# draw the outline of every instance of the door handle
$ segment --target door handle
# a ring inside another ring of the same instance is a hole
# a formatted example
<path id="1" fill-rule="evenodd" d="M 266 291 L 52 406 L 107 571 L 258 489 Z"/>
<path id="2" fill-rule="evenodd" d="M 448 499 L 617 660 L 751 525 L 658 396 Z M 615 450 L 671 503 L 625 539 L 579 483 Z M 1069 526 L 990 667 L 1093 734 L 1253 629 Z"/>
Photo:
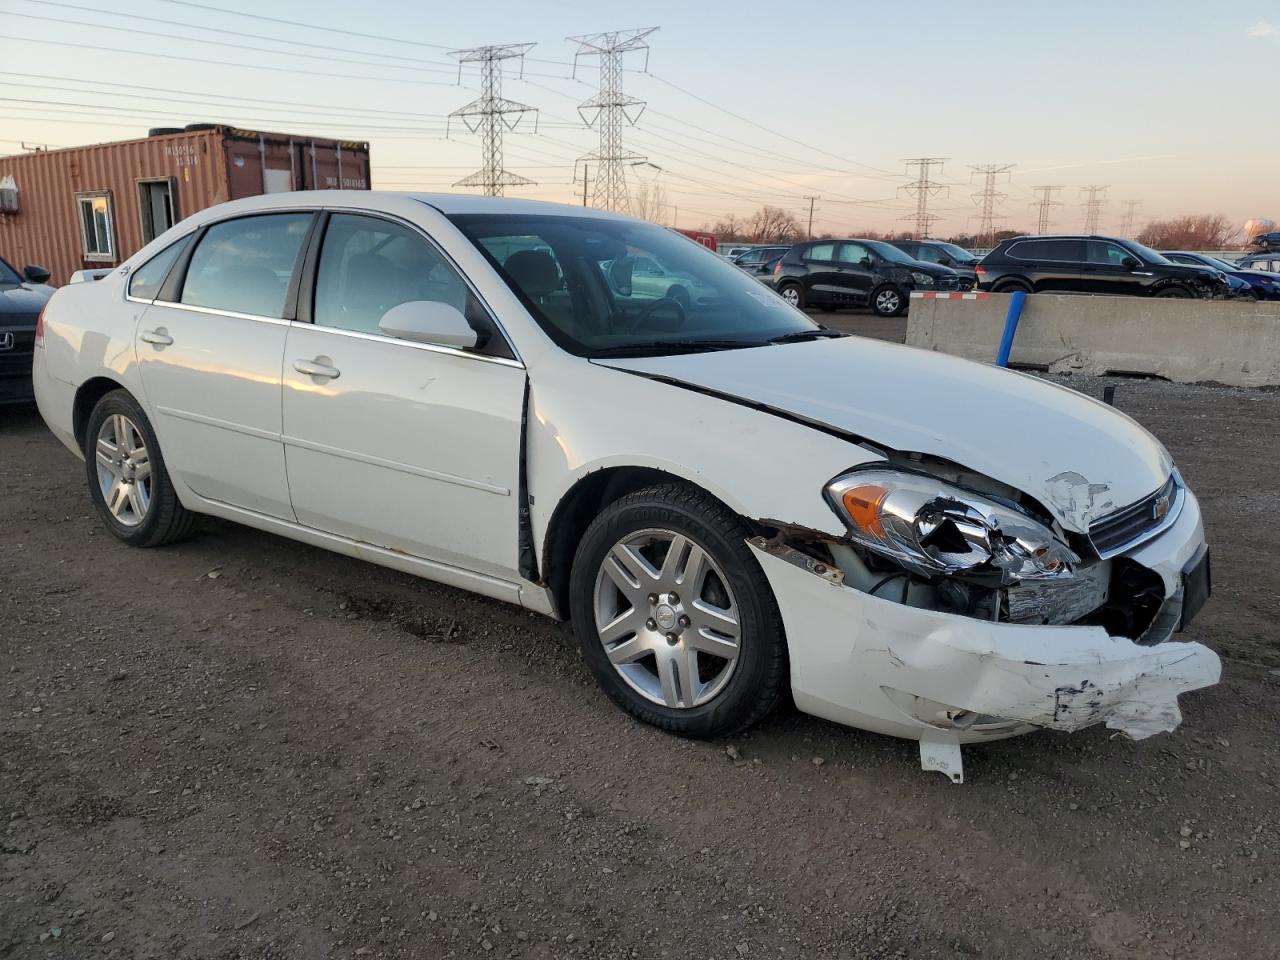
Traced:
<path id="1" fill-rule="evenodd" d="M 139 335 L 139 339 L 147 343 L 157 346 L 166 346 L 174 344 L 173 338 L 167 334 L 165 328 L 161 327 L 154 330 L 144 330 Z"/>
<path id="2" fill-rule="evenodd" d="M 322 379 L 337 379 L 340 375 L 340 371 L 329 363 L 327 357 L 318 357 L 313 360 L 296 359 L 293 364 L 294 369 L 300 373 Z"/>

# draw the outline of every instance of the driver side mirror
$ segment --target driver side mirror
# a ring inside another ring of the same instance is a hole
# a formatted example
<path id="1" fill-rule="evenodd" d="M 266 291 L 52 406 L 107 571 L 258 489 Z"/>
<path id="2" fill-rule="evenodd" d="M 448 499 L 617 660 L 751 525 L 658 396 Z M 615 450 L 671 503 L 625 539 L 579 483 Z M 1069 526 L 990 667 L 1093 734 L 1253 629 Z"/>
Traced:
<path id="1" fill-rule="evenodd" d="M 1140 261 L 1133 257 L 1125 257 L 1122 261 L 1122 266 L 1128 269 L 1133 270 L 1138 268 L 1142 265 Z"/>
<path id="2" fill-rule="evenodd" d="M 627 256 L 619 256 L 612 261 L 608 269 L 609 283 L 615 292 L 624 297 L 631 297 L 633 288 L 633 275 L 635 262 L 634 258 Z"/>
<path id="3" fill-rule="evenodd" d="M 479 338 L 466 319 L 462 312 L 452 305 L 438 301 L 419 300 L 401 303 L 387 311 L 379 321 L 379 329 L 384 335 L 413 342 L 468 349 L 476 347 Z"/>
<path id="4" fill-rule="evenodd" d="M 47 283 L 51 275 L 50 271 L 42 266 L 34 265 L 25 265 L 23 272 L 24 278 L 29 282 L 36 284 L 42 284 Z"/>

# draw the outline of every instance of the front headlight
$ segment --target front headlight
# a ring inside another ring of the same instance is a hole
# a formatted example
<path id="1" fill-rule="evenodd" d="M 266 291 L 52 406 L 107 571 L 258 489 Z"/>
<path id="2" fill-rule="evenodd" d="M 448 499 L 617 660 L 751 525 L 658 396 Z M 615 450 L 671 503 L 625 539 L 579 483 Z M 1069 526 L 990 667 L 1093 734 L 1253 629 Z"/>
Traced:
<path id="1" fill-rule="evenodd" d="M 1048 527 L 1015 508 L 926 475 L 887 469 L 867 469 L 849 473 L 832 481 L 827 488 L 828 500 L 845 521 L 854 542 L 925 577 L 962 573 L 996 575 L 1003 586 L 1026 580 L 1040 581 L 1070 578 L 1080 559 Z"/>
<path id="2" fill-rule="evenodd" d="M 930 275 L 914 271 L 913 270 L 910 274 L 912 280 L 918 285 L 927 286 L 934 284 L 934 278 Z"/>

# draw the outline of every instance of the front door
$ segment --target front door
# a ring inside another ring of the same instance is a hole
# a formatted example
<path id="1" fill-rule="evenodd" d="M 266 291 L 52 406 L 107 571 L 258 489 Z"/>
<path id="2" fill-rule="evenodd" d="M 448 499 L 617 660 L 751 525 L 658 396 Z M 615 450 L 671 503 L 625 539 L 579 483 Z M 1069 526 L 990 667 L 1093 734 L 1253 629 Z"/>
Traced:
<path id="1" fill-rule="evenodd" d="M 1100 239 L 1088 239 L 1084 241 L 1085 261 L 1079 288 L 1083 292 L 1098 294 L 1121 295 L 1142 293 L 1144 289 L 1144 280 L 1149 282 L 1150 272 L 1142 264 L 1134 265 L 1137 259 L 1132 252 L 1115 243 Z"/>
<path id="2" fill-rule="evenodd" d="M 288 329 L 289 288 L 313 214 L 285 213 L 236 218 L 211 225 L 197 241 L 182 283 L 170 294 L 167 288 L 140 316 L 136 347 L 143 387 L 168 468 L 200 496 L 279 518 L 292 519 L 281 440 L 281 366 Z"/>
<path id="3" fill-rule="evenodd" d="M 862 305 L 868 303 L 873 281 L 873 255 L 863 244 L 842 241 L 838 246 L 836 255 L 838 271 L 836 283 L 842 288 L 842 301 Z"/>
<path id="4" fill-rule="evenodd" d="M 844 302 L 841 298 L 842 290 L 839 283 L 839 267 L 835 260 L 835 241 L 825 241 L 811 245 L 801 253 L 806 270 L 804 278 L 806 303 L 828 305 Z"/>
<path id="5" fill-rule="evenodd" d="M 461 275 L 430 241 L 413 227 L 377 217 L 334 213 L 327 222 L 316 269 L 311 323 L 296 322 L 289 327 L 284 359 L 283 427 L 289 485 L 296 517 L 304 525 L 372 545 L 511 580 L 517 576 L 519 477 L 525 373 Z M 446 301 L 461 310 L 488 341 L 472 352 L 384 336 L 378 325 L 385 312 L 400 303 L 422 300 Z"/>

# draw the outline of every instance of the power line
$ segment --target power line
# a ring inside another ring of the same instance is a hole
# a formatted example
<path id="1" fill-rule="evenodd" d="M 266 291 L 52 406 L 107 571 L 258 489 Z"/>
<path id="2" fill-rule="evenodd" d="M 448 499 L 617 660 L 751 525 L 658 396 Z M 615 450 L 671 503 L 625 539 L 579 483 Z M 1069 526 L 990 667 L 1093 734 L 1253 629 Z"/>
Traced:
<path id="1" fill-rule="evenodd" d="M 622 59 L 627 52 L 646 50 L 646 70 L 648 45 L 645 39 L 659 28 L 651 27 L 568 37 L 568 41 L 579 44 L 574 59 L 575 66 L 582 56 L 600 57 L 599 92 L 579 105 L 579 113 L 588 127 L 599 124 L 599 148 L 582 157 L 582 161 L 595 160 L 597 169 L 593 193 L 593 205 L 611 211 L 628 212 L 630 207 L 624 165 L 644 162 L 643 156 L 625 151 L 622 142 L 622 125 L 633 125 L 644 110 L 644 102 L 622 92 Z"/>
<path id="2" fill-rule="evenodd" d="M 928 198 L 949 192 L 948 187 L 931 178 L 931 173 L 935 167 L 940 174 L 946 158 L 914 158 L 903 161 L 909 171 L 913 166 L 919 171 L 915 181 L 899 189 L 916 198 L 916 212 L 899 219 L 915 221 L 914 239 L 928 238 L 931 224 L 942 218 L 928 212 Z"/>
<path id="3" fill-rule="evenodd" d="M 1040 185 L 1033 188 L 1038 198 L 1031 206 L 1038 210 L 1037 234 L 1047 234 L 1051 225 L 1050 212 L 1053 207 L 1062 206 L 1061 202 L 1053 199 L 1054 194 L 1059 192 L 1064 188 L 1060 185 Z"/>
<path id="4" fill-rule="evenodd" d="M 979 225 L 977 233 L 980 240 L 993 245 L 995 232 L 994 225 L 997 219 L 1003 221 L 1005 217 L 997 217 L 994 211 L 996 206 L 1007 198 L 1007 194 L 998 192 L 995 188 L 998 177 L 1009 174 L 1015 164 L 989 164 L 981 166 L 971 166 L 972 176 L 982 174 L 984 181 L 983 189 L 973 194 L 972 198 L 979 208 Z"/>
<path id="5" fill-rule="evenodd" d="M 1098 231 L 1102 204 L 1106 201 L 1104 195 L 1109 186 L 1103 185 L 1089 185 L 1080 188 L 1081 195 L 1086 195 L 1084 224 L 1083 229 L 1085 234 L 1094 234 Z"/>
<path id="6" fill-rule="evenodd" d="M 480 97 L 451 113 L 450 118 L 459 117 L 472 133 L 481 132 L 483 161 L 481 170 L 457 181 L 454 185 L 464 187 L 481 186 L 487 196 L 502 196 L 506 186 L 532 185 L 533 181 L 505 170 L 503 165 L 502 144 L 504 128 L 513 131 L 524 115 L 537 109 L 503 98 L 501 93 L 502 65 L 504 60 L 523 59 L 534 43 L 485 46 L 451 52 L 459 60 L 459 77 L 464 63 L 481 63 L 483 92 Z"/>

